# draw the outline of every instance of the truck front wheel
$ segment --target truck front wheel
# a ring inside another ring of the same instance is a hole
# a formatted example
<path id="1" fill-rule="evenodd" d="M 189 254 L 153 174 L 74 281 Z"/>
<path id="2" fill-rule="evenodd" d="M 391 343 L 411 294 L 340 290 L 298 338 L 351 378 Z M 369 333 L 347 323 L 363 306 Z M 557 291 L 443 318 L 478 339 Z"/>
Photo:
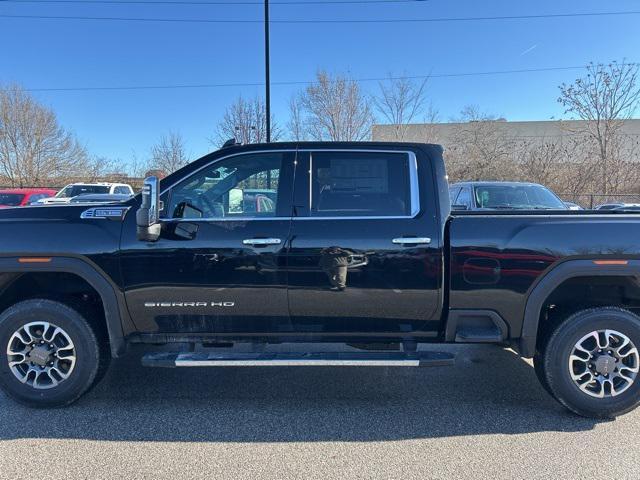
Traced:
<path id="1" fill-rule="evenodd" d="M 638 349 L 640 345 L 640 318 L 629 311 L 614 306 L 584 310 L 573 314 L 557 327 L 536 357 L 538 374 L 543 384 L 558 401 L 572 411 L 583 416 L 597 418 L 612 418 L 630 411 L 637 407 L 640 402 L 640 355 Z"/>
<path id="2" fill-rule="evenodd" d="M 92 386 L 96 379 L 101 362 L 101 353 L 96 335 L 87 320 L 75 310 L 62 303 L 43 299 L 32 299 L 15 304 L 0 315 L 0 385 L 7 394 L 21 403 L 34 407 L 55 407 L 67 405 L 76 400 Z"/>

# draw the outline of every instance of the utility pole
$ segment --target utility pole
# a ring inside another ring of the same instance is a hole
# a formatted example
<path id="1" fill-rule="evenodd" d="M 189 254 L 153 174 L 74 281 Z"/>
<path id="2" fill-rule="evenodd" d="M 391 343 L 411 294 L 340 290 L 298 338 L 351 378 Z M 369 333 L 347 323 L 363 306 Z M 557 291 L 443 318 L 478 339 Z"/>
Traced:
<path id="1" fill-rule="evenodd" d="M 266 116 L 266 141 L 268 144 L 271 140 L 271 123 L 270 88 L 270 52 L 269 29 L 269 0 L 265 0 L 264 5 L 264 20 L 265 42 L 265 88 L 266 86 L 265 94 Z"/>

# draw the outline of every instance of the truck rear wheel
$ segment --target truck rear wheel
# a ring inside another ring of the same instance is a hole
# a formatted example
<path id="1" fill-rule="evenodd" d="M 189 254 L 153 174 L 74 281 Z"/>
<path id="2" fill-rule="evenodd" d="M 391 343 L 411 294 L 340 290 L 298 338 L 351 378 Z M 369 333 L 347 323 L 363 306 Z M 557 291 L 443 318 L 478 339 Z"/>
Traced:
<path id="1" fill-rule="evenodd" d="M 558 401 L 572 411 L 583 416 L 597 418 L 612 418 L 630 411 L 637 407 L 640 402 L 640 355 L 638 349 L 640 345 L 640 318 L 629 311 L 614 307 L 604 307 L 577 312 L 561 323 L 551 335 L 537 357 L 539 375 L 543 384 Z"/>
<path id="2" fill-rule="evenodd" d="M 102 361 L 98 340 L 95 333 L 86 319 L 75 310 L 62 303 L 41 299 L 33 299 L 18 303 L 0 314 L 0 385 L 7 394 L 19 402 L 34 407 L 56 407 L 68 405 L 76 400 L 94 384 Z"/>

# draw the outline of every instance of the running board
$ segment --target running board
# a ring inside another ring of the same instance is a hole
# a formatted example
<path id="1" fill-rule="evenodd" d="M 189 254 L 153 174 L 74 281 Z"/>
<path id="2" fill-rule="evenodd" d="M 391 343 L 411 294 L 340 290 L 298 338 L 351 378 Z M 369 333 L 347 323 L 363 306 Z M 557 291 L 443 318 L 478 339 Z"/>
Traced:
<path id="1" fill-rule="evenodd" d="M 229 367 L 252 366 L 384 366 L 407 367 L 450 366 L 454 364 L 454 355 L 446 352 L 427 351 L 410 353 L 398 352 L 343 352 L 309 353 L 212 353 L 205 352 L 186 353 L 150 353 L 142 356 L 142 365 L 150 367 Z"/>

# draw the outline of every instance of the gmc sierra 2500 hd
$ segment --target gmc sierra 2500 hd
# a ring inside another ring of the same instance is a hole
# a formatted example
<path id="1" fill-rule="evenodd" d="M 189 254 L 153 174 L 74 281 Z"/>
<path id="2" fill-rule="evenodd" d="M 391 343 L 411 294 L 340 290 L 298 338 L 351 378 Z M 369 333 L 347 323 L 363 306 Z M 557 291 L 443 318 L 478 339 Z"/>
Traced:
<path id="1" fill-rule="evenodd" d="M 534 357 L 536 375 L 549 393 L 571 410 L 585 416 L 612 417 L 634 409 L 640 401 L 639 357 L 640 335 L 640 222 L 638 216 L 621 212 L 516 211 L 451 213 L 442 148 L 436 145 L 393 143 L 276 143 L 264 145 L 230 146 L 201 158 L 159 182 L 153 177 L 146 180 L 142 194 L 124 203 L 97 206 L 69 205 L 0 210 L 0 384 L 8 395 L 31 406 L 61 406 L 75 401 L 99 379 L 112 357 L 119 357 L 130 343 L 164 344 L 163 350 L 150 350 L 143 358 L 144 365 L 176 367 L 262 365 L 443 366 L 454 362 L 451 354 L 416 347 L 422 343 L 480 342 L 511 346 L 523 357 Z M 309 351 L 308 344 L 343 343 L 344 352 Z M 266 353 L 264 346 L 273 342 L 295 345 L 285 353 Z"/>

